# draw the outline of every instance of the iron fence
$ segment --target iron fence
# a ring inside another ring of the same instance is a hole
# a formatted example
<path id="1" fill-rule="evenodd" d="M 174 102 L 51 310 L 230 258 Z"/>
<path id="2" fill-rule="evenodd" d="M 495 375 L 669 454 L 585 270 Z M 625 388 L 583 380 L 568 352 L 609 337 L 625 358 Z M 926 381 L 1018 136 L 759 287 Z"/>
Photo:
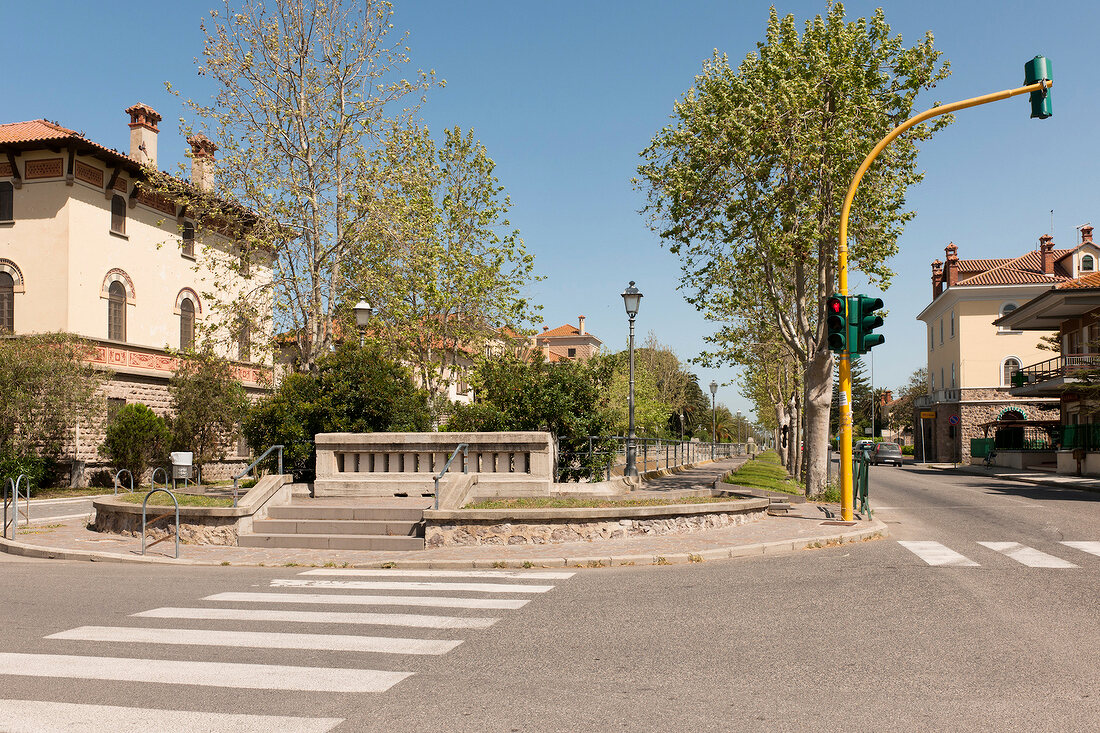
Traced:
<path id="1" fill-rule="evenodd" d="M 590 436 L 587 449 L 559 451 L 555 477 L 555 482 L 588 481 L 600 481 L 623 476 L 626 462 L 626 436 Z M 706 443 L 695 441 L 681 441 L 656 438 L 635 438 L 636 466 L 639 473 L 694 464 L 706 460 L 727 458 L 745 454 L 745 443 Z"/>

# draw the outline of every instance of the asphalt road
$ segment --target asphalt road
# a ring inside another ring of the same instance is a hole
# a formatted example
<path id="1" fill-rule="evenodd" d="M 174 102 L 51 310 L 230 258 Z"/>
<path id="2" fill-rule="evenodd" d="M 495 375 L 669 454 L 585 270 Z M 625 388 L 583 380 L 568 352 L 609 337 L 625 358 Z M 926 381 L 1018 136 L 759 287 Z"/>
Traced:
<path id="1" fill-rule="evenodd" d="M 109 729 L 123 731 L 130 718 L 158 730 L 519 731 L 692 731 L 821 730 L 1080 731 L 1100 728 L 1095 680 L 1100 649 L 1096 605 L 1100 558 L 1062 541 L 1100 541 L 1100 507 L 1095 496 L 908 467 L 872 469 L 872 500 L 894 535 L 888 540 L 767 558 L 663 567 L 584 569 L 567 578 L 453 577 L 303 575 L 304 568 L 180 568 L 28 561 L 0 562 L 4 643 L 0 651 L 0 699 L 0 724 L 0 730 L 55 730 L 65 714 L 89 731 L 102 709 L 70 705 L 112 706 Z M 381 617 L 264 617 L 255 611 L 386 614 Z M 449 628 L 402 627 L 410 615 L 447 616 Z M 285 688 L 381 684 L 384 691 L 310 691 Z M 492 584 L 378 588 L 373 582 Z M 369 677 L 363 669 L 413 675 L 398 680 Z M 267 665 L 260 675 L 224 664 Z M 518 607 L 462 608 L 485 600 Z M 402 596 L 395 602 L 352 598 L 365 595 Z M 197 711 L 192 717 L 150 711 Z"/>

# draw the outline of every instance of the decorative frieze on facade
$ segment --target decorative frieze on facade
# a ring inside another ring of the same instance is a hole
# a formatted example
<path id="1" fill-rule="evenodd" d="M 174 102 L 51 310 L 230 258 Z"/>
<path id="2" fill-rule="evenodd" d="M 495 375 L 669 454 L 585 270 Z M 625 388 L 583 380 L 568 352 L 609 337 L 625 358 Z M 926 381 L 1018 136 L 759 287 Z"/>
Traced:
<path id="1" fill-rule="evenodd" d="M 115 181 L 114 185 L 114 189 L 123 193 L 126 193 L 128 189 L 128 182 L 126 178 L 119 176 Z"/>
<path id="2" fill-rule="evenodd" d="M 102 170 L 86 164 L 80 161 L 75 161 L 75 177 L 80 180 L 89 183 L 101 189 L 104 185 L 104 174 Z"/>
<path id="3" fill-rule="evenodd" d="M 12 177 L 12 168 L 10 163 L 6 162 L 0 162 L 0 177 Z"/>
<path id="4" fill-rule="evenodd" d="M 63 161 L 60 157 L 50 159 L 32 160 L 26 161 L 24 178 L 28 180 L 61 177 L 63 172 Z"/>
<path id="5" fill-rule="evenodd" d="M 176 216 L 176 207 L 168 198 L 158 193 L 139 189 L 137 197 L 138 202 L 151 208 L 155 209 L 171 216 Z"/>
<path id="6" fill-rule="evenodd" d="M 135 368 L 160 372 L 173 373 L 179 368 L 180 358 L 163 352 L 149 351 L 140 351 L 119 346 L 99 344 L 93 347 L 87 358 L 88 362 L 111 368 Z M 271 369 L 241 365 L 234 365 L 230 368 L 235 378 L 248 385 L 263 387 L 269 387 L 272 382 Z"/>

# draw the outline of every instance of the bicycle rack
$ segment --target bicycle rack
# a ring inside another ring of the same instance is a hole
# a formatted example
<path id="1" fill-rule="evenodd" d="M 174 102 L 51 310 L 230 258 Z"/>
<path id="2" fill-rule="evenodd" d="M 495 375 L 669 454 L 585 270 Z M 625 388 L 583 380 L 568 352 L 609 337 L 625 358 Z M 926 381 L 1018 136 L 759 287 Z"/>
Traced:
<path id="1" fill-rule="evenodd" d="M 144 557 L 147 548 L 146 541 L 146 527 L 148 523 L 146 517 L 147 502 L 152 495 L 159 492 L 166 493 L 173 501 L 175 508 L 175 557 L 179 559 L 179 508 L 178 501 L 173 493 L 166 488 L 161 489 L 153 488 L 144 497 L 142 509 L 142 546 L 141 553 Z M 172 513 L 166 513 L 153 518 L 150 522 L 153 522 L 173 516 Z M 166 536 L 149 544 L 148 547 L 152 547 L 160 542 L 167 540 L 171 535 Z"/>
<path id="2" fill-rule="evenodd" d="M 24 489 L 25 509 L 23 513 L 25 524 L 29 524 L 29 479 L 25 474 L 21 474 L 15 479 L 8 478 L 4 487 L 3 500 L 3 524 L 0 528 L 0 536 L 7 537 L 8 517 L 8 508 L 10 504 L 13 510 L 11 539 L 14 540 L 18 525 L 19 511 L 18 501 L 19 497 L 19 487 L 25 479 L 27 484 Z M 12 497 L 9 501 L 8 488 L 11 487 Z"/>
<path id="3" fill-rule="evenodd" d="M 129 478 L 129 490 L 132 494 L 134 490 L 134 481 L 132 473 L 127 469 L 122 469 L 115 473 L 114 482 L 114 492 L 116 496 L 118 494 L 118 490 L 121 484 L 120 477 L 124 472 Z"/>
<path id="4" fill-rule="evenodd" d="M 153 472 L 151 479 L 151 489 L 156 489 L 156 477 L 158 472 L 164 474 L 164 488 L 167 489 L 168 485 L 168 473 L 165 468 L 160 467 L 156 467 Z"/>

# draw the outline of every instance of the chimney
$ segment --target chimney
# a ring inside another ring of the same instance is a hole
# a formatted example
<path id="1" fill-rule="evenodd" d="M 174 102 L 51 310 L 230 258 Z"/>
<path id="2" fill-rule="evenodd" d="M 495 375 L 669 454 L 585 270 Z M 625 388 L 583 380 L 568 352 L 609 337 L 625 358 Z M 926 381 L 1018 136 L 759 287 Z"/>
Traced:
<path id="1" fill-rule="evenodd" d="M 204 135 L 200 133 L 187 138 L 187 142 L 191 147 L 192 166 L 191 171 L 191 184 L 202 191 L 209 191 L 212 184 L 214 154 L 217 149 L 217 145 Z"/>
<path id="2" fill-rule="evenodd" d="M 541 348 L 544 359 L 549 361 L 550 355 L 550 344 L 549 340 L 543 340 L 542 343 Z"/>
<path id="3" fill-rule="evenodd" d="M 937 259 L 932 264 L 933 299 L 937 297 L 943 292 L 943 270 L 942 272 L 943 263 Z"/>
<path id="4" fill-rule="evenodd" d="M 958 281 L 958 266 L 957 247 L 952 242 L 945 248 L 946 258 L 946 286 L 949 287 L 956 285 Z"/>
<path id="5" fill-rule="evenodd" d="M 889 404 L 894 401 L 892 395 L 892 390 L 885 390 L 883 397 L 882 403 L 884 406 Z"/>
<path id="6" fill-rule="evenodd" d="M 1040 250 L 1042 265 L 1042 270 L 1045 275 L 1054 275 L 1053 240 L 1053 236 L 1048 234 L 1040 237 Z"/>
<path id="7" fill-rule="evenodd" d="M 586 317 L 583 315 L 579 315 L 579 324 L 578 329 L 581 336 L 586 335 L 585 324 Z"/>
<path id="8" fill-rule="evenodd" d="M 155 167 L 157 163 L 157 139 L 159 130 L 157 124 L 163 117 L 146 104 L 138 103 L 124 110 L 130 115 L 130 150 L 129 155 L 144 165 Z"/>
<path id="9" fill-rule="evenodd" d="M 1085 225 L 1081 227 L 1081 243 L 1093 243 L 1093 235 L 1092 237 L 1093 227 L 1090 225 Z"/>

